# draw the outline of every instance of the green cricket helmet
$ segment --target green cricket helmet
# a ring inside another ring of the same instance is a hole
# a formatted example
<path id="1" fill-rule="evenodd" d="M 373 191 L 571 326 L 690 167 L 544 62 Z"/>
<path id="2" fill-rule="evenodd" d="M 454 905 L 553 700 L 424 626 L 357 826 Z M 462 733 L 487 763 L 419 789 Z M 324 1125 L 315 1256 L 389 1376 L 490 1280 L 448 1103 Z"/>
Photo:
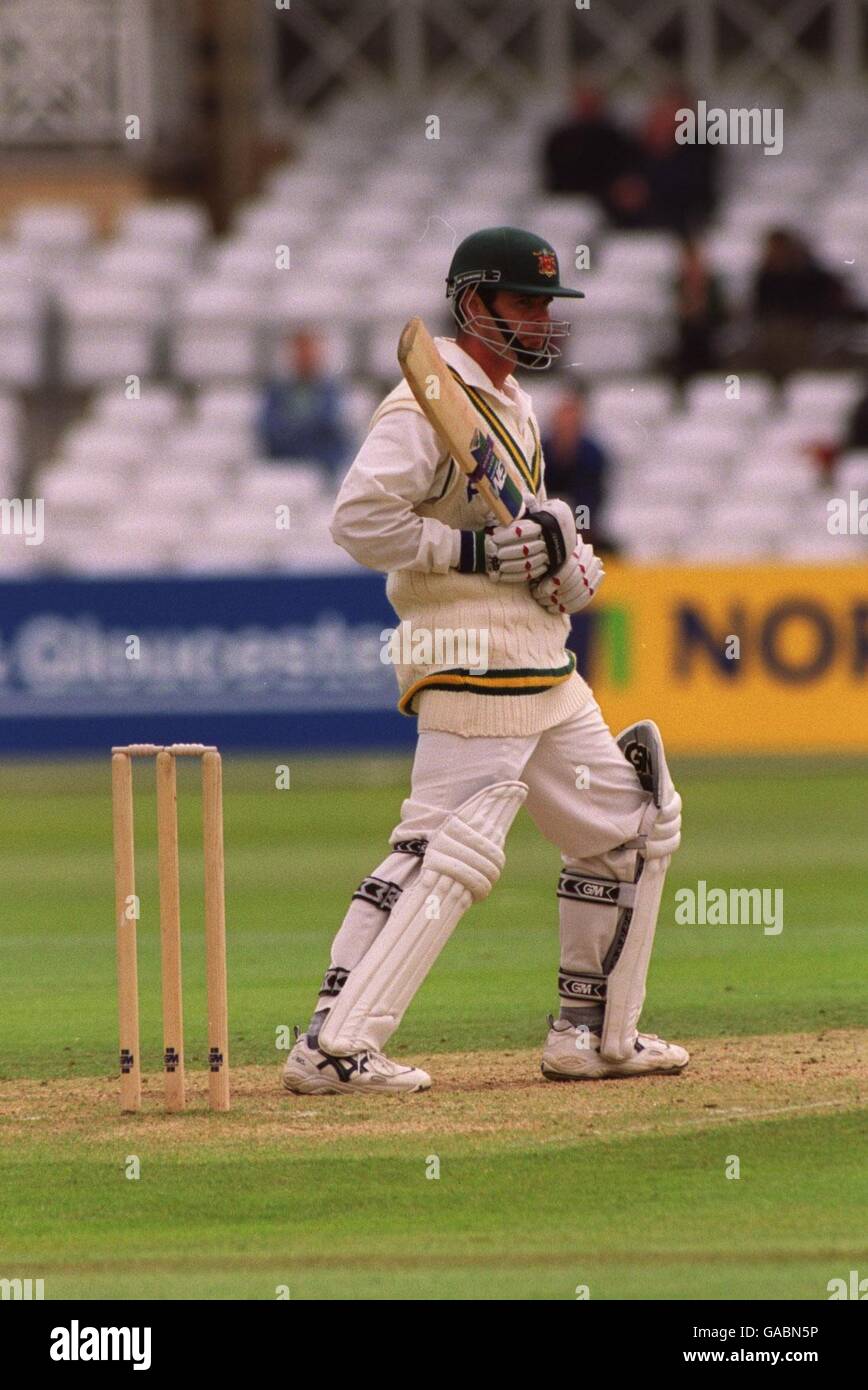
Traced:
<path id="1" fill-rule="evenodd" d="M 495 314 L 481 315 L 470 310 L 468 302 L 474 291 L 487 309 L 492 312 L 494 298 L 501 289 L 524 295 L 558 298 L 584 298 L 583 292 L 560 285 L 558 255 L 550 243 L 533 233 L 507 226 L 482 229 L 466 237 L 454 251 L 446 282 L 446 293 L 451 302 L 454 318 L 463 332 L 480 340 L 500 356 L 509 356 L 529 370 L 545 369 L 561 352 L 556 340 L 565 338 L 571 329 L 567 320 L 547 321 L 543 343 L 528 347 L 521 342 L 522 337 L 540 338 L 540 323 L 523 320 L 506 320 Z"/>
<path id="2" fill-rule="evenodd" d="M 583 292 L 560 285 L 558 255 L 550 243 L 533 233 L 508 226 L 481 229 L 466 237 L 455 250 L 447 277 L 447 296 L 451 298 L 456 292 L 469 284 L 490 286 L 518 293 L 567 298 L 584 298 Z"/>

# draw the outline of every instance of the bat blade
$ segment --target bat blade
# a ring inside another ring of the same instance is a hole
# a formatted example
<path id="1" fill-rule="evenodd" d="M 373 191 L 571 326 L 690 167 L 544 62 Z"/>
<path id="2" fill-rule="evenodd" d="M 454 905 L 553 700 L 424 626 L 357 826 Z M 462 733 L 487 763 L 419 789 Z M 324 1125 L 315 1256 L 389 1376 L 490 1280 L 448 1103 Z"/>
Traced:
<path id="1" fill-rule="evenodd" d="M 416 316 L 408 322 L 401 334 L 398 346 L 398 362 L 417 402 L 445 447 L 468 478 L 472 486 L 488 504 L 493 514 L 504 525 L 522 515 L 524 508 L 522 483 L 511 461 L 506 456 L 481 416 L 454 378 L 422 320 Z"/>

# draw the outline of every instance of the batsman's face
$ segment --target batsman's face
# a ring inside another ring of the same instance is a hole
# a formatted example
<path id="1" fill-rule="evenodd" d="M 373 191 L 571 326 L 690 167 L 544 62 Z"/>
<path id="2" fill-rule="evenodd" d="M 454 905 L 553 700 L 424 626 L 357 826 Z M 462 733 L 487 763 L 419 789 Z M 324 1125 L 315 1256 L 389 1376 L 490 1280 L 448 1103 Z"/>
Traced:
<path id="1" fill-rule="evenodd" d="M 518 339 L 521 344 L 531 350 L 542 350 L 547 340 L 550 321 L 549 307 L 553 297 L 544 295 L 524 295 L 505 290 L 499 292 L 494 301 L 495 309 L 500 318 L 522 323 L 523 329 Z M 534 331 L 535 325 L 539 325 L 539 332 Z"/>

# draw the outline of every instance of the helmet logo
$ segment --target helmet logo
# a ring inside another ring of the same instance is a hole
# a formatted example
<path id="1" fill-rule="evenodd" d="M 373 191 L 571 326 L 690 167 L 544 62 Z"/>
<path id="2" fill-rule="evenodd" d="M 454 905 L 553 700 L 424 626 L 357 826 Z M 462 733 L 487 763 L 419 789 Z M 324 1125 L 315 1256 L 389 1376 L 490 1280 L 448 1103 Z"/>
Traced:
<path id="1" fill-rule="evenodd" d="M 532 253 L 536 256 L 538 263 L 538 270 L 541 275 L 552 278 L 556 278 L 558 274 L 558 266 L 556 254 L 550 250 L 539 250 Z"/>

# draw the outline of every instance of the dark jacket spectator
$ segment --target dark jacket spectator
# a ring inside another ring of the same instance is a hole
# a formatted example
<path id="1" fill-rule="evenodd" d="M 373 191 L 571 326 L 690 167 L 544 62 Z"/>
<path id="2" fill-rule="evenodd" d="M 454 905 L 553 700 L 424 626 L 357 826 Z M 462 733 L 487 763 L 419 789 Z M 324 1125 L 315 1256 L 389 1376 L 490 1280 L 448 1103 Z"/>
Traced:
<path id="1" fill-rule="evenodd" d="M 302 331 L 287 341 L 290 370 L 285 377 L 271 381 L 265 387 L 259 422 L 260 443 L 265 457 L 277 460 L 295 459 L 322 463 L 336 476 L 342 471 L 349 459 L 349 444 L 341 416 L 341 391 L 338 382 L 322 370 L 319 339 L 310 332 Z"/>
<path id="2" fill-rule="evenodd" d="M 681 88 L 673 88 L 664 93 L 651 108 L 642 138 L 643 164 L 642 170 L 648 191 L 644 226 L 668 230 L 687 237 L 706 225 L 714 211 L 717 192 L 718 147 L 707 144 L 679 144 L 676 139 L 679 110 L 692 108 L 692 98 Z"/>
<path id="3" fill-rule="evenodd" d="M 848 450 L 868 450 L 868 383 L 866 383 L 866 390 L 851 412 L 847 422 L 847 426 L 843 449 Z"/>
<path id="4" fill-rule="evenodd" d="M 672 367 L 679 380 L 686 380 L 693 374 L 713 370 L 718 366 L 720 358 L 717 341 L 717 334 L 726 317 L 722 290 L 719 282 L 706 261 L 700 246 L 696 241 L 689 239 L 684 242 L 674 288 L 678 340 Z"/>
<path id="5" fill-rule="evenodd" d="M 823 358 L 823 330 L 836 321 L 842 323 L 855 312 L 842 278 L 825 269 L 813 255 L 801 237 L 785 228 L 778 228 L 768 232 L 761 261 L 753 282 L 751 306 L 753 328 L 748 365 L 767 371 L 780 380 L 792 371 L 821 365 Z"/>
<path id="6" fill-rule="evenodd" d="M 573 114 L 570 119 L 549 134 L 544 149 L 544 182 L 547 190 L 554 193 L 582 194 L 594 197 L 604 206 L 608 206 L 610 186 L 620 177 L 635 167 L 639 159 L 638 148 L 634 139 L 606 113 L 603 94 L 595 88 L 582 86 L 575 91 Z"/>
<path id="7" fill-rule="evenodd" d="M 753 313 L 758 320 L 782 317 L 817 322 L 843 316 L 848 312 L 847 297 L 843 280 L 821 266 L 798 235 L 782 228 L 772 230 L 767 237 L 762 259 L 753 285 Z"/>
<path id="8" fill-rule="evenodd" d="M 597 439 L 586 430 L 586 401 L 580 393 L 564 394 L 553 415 L 550 426 L 542 440 L 547 495 L 564 499 L 574 510 L 580 506 L 588 508 L 588 525 L 583 524 L 580 517 L 579 528 L 584 538 L 602 551 L 612 548 L 602 528 L 602 514 L 607 492 L 608 455 Z"/>

